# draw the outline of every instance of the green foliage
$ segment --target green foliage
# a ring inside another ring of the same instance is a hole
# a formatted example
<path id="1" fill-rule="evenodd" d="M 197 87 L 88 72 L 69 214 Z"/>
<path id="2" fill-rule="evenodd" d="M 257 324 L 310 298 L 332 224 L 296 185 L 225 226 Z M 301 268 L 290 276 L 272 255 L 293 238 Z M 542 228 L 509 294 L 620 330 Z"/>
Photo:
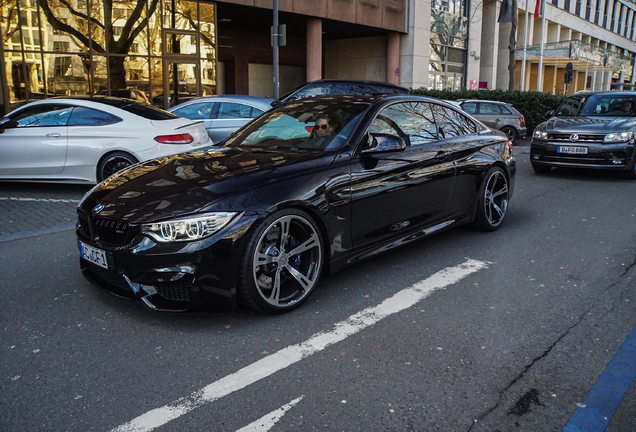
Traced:
<path id="1" fill-rule="evenodd" d="M 536 126 L 540 123 L 546 120 L 545 115 L 545 111 L 554 110 L 564 101 L 566 97 L 561 95 L 556 95 L 538 92 L 526 92 L 503 90 L 461 90 L 455 91 L 450 89 L 438 90 L 421 88 L 419 89 L 411 89 L 410 94 L 432 97 L 446 100 L 469 99 L 492 100 L 506 102 L 511 104 L 524 116 L 528 130 L 528 136 L 530 136 Z"/>

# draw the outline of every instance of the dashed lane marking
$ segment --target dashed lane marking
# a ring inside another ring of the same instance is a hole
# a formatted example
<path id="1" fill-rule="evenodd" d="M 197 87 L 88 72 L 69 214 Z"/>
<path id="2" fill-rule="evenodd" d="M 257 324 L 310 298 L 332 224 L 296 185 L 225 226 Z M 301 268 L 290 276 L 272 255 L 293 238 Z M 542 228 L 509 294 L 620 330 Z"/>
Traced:
<path id="1" fill-rule="evenodd" d="M 167 405 L 152 410 L 114 429 L 113 432 L 135 432 L 150 431 L 184 415 L 203 405 L 222 398 L 288 367 L 375 324 L 385 318 L 409 308 L 427 297 L 435 291 L 443 289 L 480 270 L 488 267 L 492 263 L 468 259 L 461 264 L 444 269 L 397 293 L 376 306 L 365 309 L 334 325 L 332 330 L 315 334 L 305 341 L 282 349 L 231 374 Z"/>

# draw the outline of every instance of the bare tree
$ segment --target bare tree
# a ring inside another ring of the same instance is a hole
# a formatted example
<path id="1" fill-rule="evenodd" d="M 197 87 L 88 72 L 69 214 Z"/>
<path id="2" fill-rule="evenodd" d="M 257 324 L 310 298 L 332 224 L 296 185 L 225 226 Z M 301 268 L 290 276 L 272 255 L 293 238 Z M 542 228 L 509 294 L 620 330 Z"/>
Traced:
<path id="1" fill-rule="evenodd" d="M 111 85 L 113 89 L 121 89 L 126 88 L 126 73 L 124 65 L 125 58 L 138 35 L 146 29 L 149 17 L 153 15 L 157 8 L 158 0 L 140 0 L 136 2 L 112 0 L 95 0 L 87 2 L 90 11 L 83 11 L 75 7 L 68 0 L 38 0 L 39 5 L 47 20 L 53 29 L 70 35 L 86 47 L 98 53 L 116 54 L 108 57 L 108 62 Z M 114 9 L 124 9 L 129 5 L 134 5 L 117 35 L 115 33 L 114 21 L 122 18 L 115 18 Z M 71 17 L 78 26 L 73 26 L 65 21 L 62 16 Z M 90 9 L 95 3 L 95 10 Z"/>

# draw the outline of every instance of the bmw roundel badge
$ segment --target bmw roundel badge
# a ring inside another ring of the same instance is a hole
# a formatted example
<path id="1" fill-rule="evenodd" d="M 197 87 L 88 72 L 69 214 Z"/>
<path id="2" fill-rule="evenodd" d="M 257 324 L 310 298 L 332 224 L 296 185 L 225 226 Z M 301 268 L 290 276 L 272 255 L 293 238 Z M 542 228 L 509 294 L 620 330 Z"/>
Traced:
<path id="1" fill-rule="evenodd" d="M 96 205 L 94 209 L 93 210 L 94 213 L 99 213 L 105 207 L 104 204 L 100 203 L 101 204 Z"/>
<path id="2" fill-rule="evenodd" d="M 571 134 L 569 138 L 571 142 L 577 142 L 579 139 L 579 135 L 575 133 Z"/>

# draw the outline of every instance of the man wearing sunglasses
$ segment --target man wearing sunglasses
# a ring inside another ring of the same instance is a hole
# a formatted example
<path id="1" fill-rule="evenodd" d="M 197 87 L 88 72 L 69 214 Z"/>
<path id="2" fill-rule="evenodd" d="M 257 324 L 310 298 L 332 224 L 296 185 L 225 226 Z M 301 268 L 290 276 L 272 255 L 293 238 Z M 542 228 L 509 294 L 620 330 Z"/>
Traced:
<path id="1" fill-rule="evenodd" d="M 313 131 L 313 135 L 317 137 L 323 137 L 332 135 L 334 131 L 333 123 L 331 119 L 327 114 L 321 114 L 316 117 L 315 124 Z"/>

